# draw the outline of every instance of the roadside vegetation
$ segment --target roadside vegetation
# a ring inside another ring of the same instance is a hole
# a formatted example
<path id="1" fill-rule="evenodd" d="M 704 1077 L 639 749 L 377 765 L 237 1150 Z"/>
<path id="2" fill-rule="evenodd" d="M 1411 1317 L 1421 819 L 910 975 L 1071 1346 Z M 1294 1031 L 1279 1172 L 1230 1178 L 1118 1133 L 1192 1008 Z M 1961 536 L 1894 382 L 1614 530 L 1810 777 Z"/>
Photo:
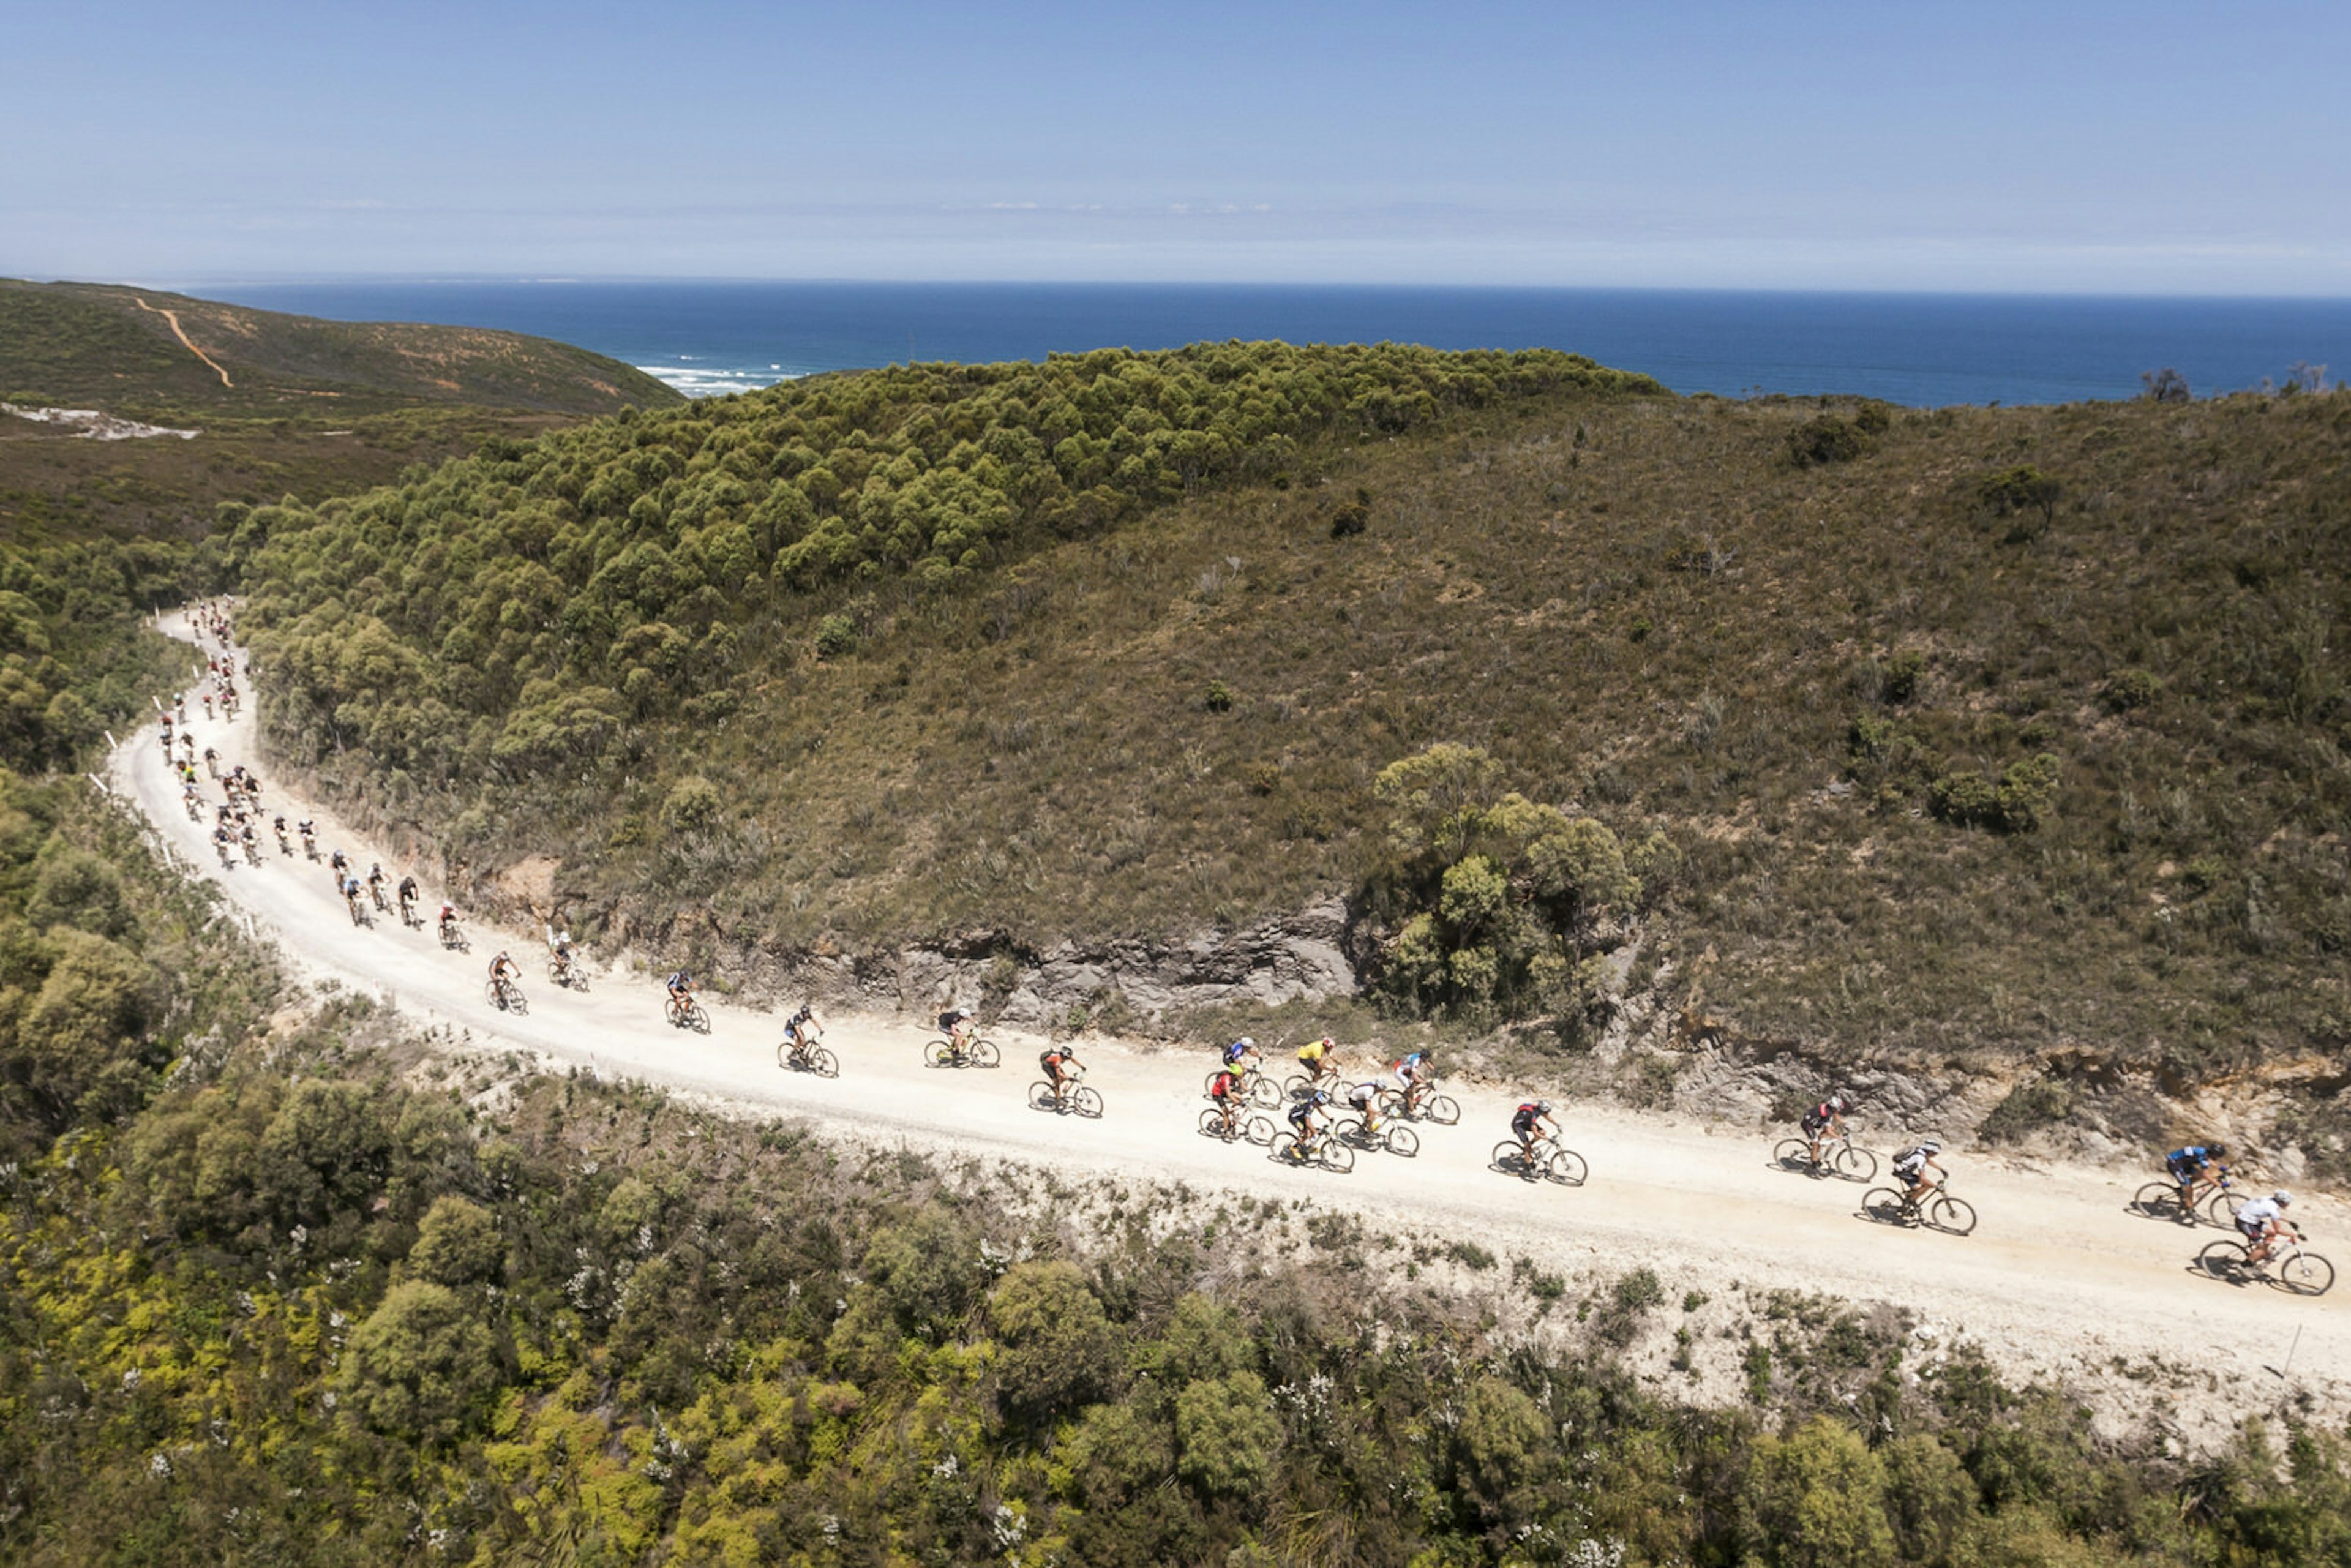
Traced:
<path id="1" fill-rule="evenodd" d="M 1002 950 L 1246 925 L 1336 891 L 1351 899 L 1367 975 L 1390 1005 L 1477 1027 L 1534 1019 L 1564 1048 L 1589 1040 L 1612 1001 L 1593 958 L 1626 946 L 1616 971 L 1739 1036 L 1961 1065 L 2064 1051 L 2080 1073 L 2151 1072 L 2171 1090 L 2339 1049 L 2351 912 L 2346 561 L 2351 561 L 2351 397 L 2339 392 L 1926 413 L 1842 400 L 1677 400 L 1566 358 L 1229 346 L 977 369 L 904 367 L 581 428 L 321 507 L 256 508 L 235 533 L 273 685 L 265 716 L 280 747 L 375 821 L 429 822 L 424 846 L 476 869 L 549 853 L 591 933 L 791 953 L 949 942 Z M 1469 759 L 1486 810 L 1545 813 L 1542 831 L 1443 857 L 1397 843 L 1380 781 L 1436 747 Z M 1590 887 L 1513 853 L 1572 831 Z"/>

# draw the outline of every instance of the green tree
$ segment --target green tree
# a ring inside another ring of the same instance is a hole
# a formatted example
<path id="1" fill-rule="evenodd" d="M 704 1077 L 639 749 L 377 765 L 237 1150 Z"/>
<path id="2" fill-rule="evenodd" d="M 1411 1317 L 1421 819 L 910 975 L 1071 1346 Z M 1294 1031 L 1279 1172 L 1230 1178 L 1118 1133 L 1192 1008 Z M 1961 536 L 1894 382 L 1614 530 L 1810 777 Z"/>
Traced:
<path id="1" fill-rule="evenodd" d="M 461 1197 L 445 1195 L 435 1199 L 420 1222 L 418 1239 L 407 1259 L 413 1276 L 452 1289 L 495 1279 L 504 1260 L 505 1249 L 490 1213 Z"/>
<path id="2" fill-rule="evenodd" d="M 998 1360 L 998 1387 L 1008 1406 L 1030 1417 L 1041 1417 L 1098 1399 L 1111 1388 L 1118 1369 L 1118 1344 L 1102 1306 L 1075 1264 L 1060 1260 L 1016 1265 L 1000 1280 L 991 1298 L 991 1320 L 1001 1351 Z"/>
<path id="3" fill-rule="evenodd" d="M 351 1334 L 339 1376 L 339 1391 L 349 1415 L 372 1429 L 435 1448 L 452 1443 L 479 1414 L 486 1396 L 502 1381 L 496 1336 L 459 1295 L 444 1286 L 422 1279 L 393 1286 L 381 1304 Z"/>
<path id="4" fill-rule="evenodd" d="M 1782 1438 L 1765 1437 L 1756 1444 L 1741 1494 L 1749 1551 L 1767 1568 L 1875 1568 L 1894 1557 L 1896 1542 L 1884 1506 L 1886 1478 L 1884 1466 L 1857 1434 L 1827 1416 L 1815 1416 Z"/>
<path id="5" fill-rule="evenodd" d="M 1260 1494 L 1270 1481 L 1284 1438 L 1280 1424 L 1270 1407 L 1264 1382 L 1254 1373 L 1244 1371 L 1187 1384 L 1176 1396 L 1175 1423 L 1179 1449 L 1179 1472 L 1187 1482 L 1208 1495 L 1250 1498 Z"/>

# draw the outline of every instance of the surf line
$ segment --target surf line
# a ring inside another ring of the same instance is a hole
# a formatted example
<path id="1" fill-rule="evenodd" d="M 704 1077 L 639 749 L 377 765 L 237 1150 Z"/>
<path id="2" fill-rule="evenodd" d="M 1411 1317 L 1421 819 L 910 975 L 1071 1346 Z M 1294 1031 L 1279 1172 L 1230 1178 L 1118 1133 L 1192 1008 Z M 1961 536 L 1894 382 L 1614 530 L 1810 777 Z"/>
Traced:
<path id="1" fill-rule="evenodd" d="M 225 387 L 233 389 L 234 385 L 227 371 L 191 340 L 181 326 L 174 310 L 161 309 L 148 305 L 143 298 L 134 297 L 134 300 L 143 311 L 162 315 L 180 342 L 192 353 L 219 375 Z"/>

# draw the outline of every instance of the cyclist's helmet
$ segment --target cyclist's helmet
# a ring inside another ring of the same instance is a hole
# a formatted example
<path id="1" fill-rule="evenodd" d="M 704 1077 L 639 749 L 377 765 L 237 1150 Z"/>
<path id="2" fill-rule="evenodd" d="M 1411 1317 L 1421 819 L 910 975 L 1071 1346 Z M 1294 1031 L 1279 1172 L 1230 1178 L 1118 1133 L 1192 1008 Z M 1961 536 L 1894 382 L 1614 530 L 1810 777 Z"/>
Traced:
<path id="1" fill-rule="evenodd" d="M 1552 1103 L 1547 1100 L 1539 1100 L 1534 1107 L 1539 1114 L 1547 1115 L 1551 1114 L 1552 1110 Z"/>
<path id="2" fill-rule="evenodd" d="M 1252 1037 L 1243 1036 L 1236 1043 L 1238 1048 L 1243 1050 L 1256 1050 L 1256 1042 Z"/>
<path id="3" fill-rule="evenodd" d="M 1312 1103 L 1318 1105 L 1326 1105 L 1332 1103 L 1332 1096 L 1328 1091 L 1317 1091 L 1314 1095 Z"/>
<path id="4" fill-rule="evenodd" d="M 1930 1139 L 1925 1141 L 1919 1145 L 1921 1152 L 1931 1157 L 1941 1153 L 1942 1146 L 1938 1141 Z"/>
<path id="5" fill-rule="evenodd" d="M 2290 1206 L 2293 1201 L 2292 1194 L 2288 1191 L 2281 1190 L 2272 1193 L 2272 1200 L 2282 1207 Z"/>
<path id="6" fill-rule="evenodd" d="M 1827 1103 L 1833 1111 L 1841 1113 L 1849 1108 L 1847 1100 L 1841 1092 L 1831 1095 Z"/>
<path id="7" fill-rule="evenodd" d="M 2215 1158 L 2225 1157 L 2228 1152 L 2225 1145 L 2216 1142 L 2206 1146 L 2208 1155 Z"/>

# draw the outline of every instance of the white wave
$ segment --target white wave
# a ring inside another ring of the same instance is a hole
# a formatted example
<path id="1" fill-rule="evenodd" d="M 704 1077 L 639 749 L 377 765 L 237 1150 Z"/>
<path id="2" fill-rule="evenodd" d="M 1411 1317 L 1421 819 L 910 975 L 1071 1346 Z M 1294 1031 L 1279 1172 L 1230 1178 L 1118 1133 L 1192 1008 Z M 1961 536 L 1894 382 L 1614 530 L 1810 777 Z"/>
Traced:
<path id="1" fill-rule="evenodd" d="M 719 396 L 758 390 L 796 378 L 802 372 L 776 373 L 776 366 L 765 371 L 749 369 L 707 367 L 703 365 L 644 364 L 634 367 L 691 398 Z"/>

